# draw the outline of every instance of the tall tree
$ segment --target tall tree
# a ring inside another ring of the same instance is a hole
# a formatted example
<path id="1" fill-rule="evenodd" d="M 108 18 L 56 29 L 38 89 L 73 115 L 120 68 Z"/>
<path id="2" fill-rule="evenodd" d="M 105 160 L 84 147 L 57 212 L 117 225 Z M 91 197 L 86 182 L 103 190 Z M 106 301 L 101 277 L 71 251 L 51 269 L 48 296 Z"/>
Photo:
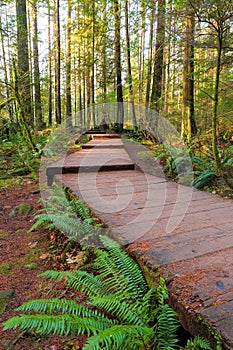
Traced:
<path id="1" fill-rule="evenodd" d="M 164 52 L 165 29 L 165 0 L 158 0 L 157 18 L 156 39 L 155 54 L 153 72 L 153 81 L 151 95 L 151 107 L 159 111 L 160 107 L 160 101 L 162 94 L 162 88 L 163 74 Z"/>
<path id="2" fill-rule="evenodd" d="M 66 61 L 66 116 L 67 118 L 71 117 L 72 113 L 71 96 L 71 20 L 72 4 L 72 0 L 67 0 L 67 38 Z"/>
<path id="3" fill-rule="evenodd" d="M 182 123 L 181 134 L 182 138 L 186 139 L 190 139 L 197 132 L 197 128 L 194 116 L 194 41 L 195 19 L 194 21 L 195 15 L 193 10 L 189 10 L 186 16 L 186 27 L 184 55 L 183 80 L 183 98 L 182 119 Z"/>
<path id="4" fill-rule="evenodd" d="M 150 96 L 152 76 L 152 66 L 153 46 L 154 29 L 155 11 L 155 1 L 153 0 L 151 2 L 150 24 L 149 39 L 148 62 L 147 74 L 146 85 L 146 93 L 145 102 L 147 108 L 149 105 L 150 100 Z"/>
<path id="5" fill-rule="evenodd" d="M 130 100 L 132 107 L 132 118 L 134 127 L 138 126 L 137 125 L 135 109 L 134 101 L 133 84 L 132 74 L 131 65 L 131 45 L 130 41 L 129 24 L 129 17 L 128 4 L 128 0 L 125 0 L 124 4 L 125 12 L 125 20 L 126 40 L 126 48 L 127 62 L 127 66 L 128 70 L 127 75 L 129 87 L 130 96 Z"/>
<path id="6" fill-rule="evenodd" d="M 114 0 L 114 7 L 115 29 L 115 61 L 116 77 L 116 81 L 117 87 L 116 85 L 117 93 L 117 100 L 118 104 L 117 111 L 117 117 L 116 124 L 117 122 L 118 131 L 121 132 L 123 131 L 124 117 L 123 97 L 122 76 L 121 54 L 121 33 L 120 29 L 121 27 L 120 12 L 120 8 L 118 0 Z"/>
<path id="7" fill-rule="evenodd" d="M 4 79 L 6 95 L 7 100 L 11 99 L 10 98 L 11 93 L 10 91 L 8 74 L 7 65 L 6 54 L 4 38 L 2 22 L 1 15 L 0 18 L 0 31 L 1 45 L 3 60 Z M 7 104 L 10 120 L 13 121 L 13 113 L 11 103 L 9 103 Z"/>
<path id="8" fill-rule="evenodd" d="M 16 0 L 16 8 L 17 30 L 17 47 L 18 65 L 18 69 L 19 97 L 20 97 L 25 119 L 27 123 L 33 126 L 32 102 L 31 101 L 31 85 L 29 65 L 28 33 L 27 16 L 26 0 Z"/>
<path id="9" fill-rule="evenodd" d="M 57 124 L 61 124 L 61 119 L 62 121 L 61 114 L 61 51 L 60 30 L 60 0 L 54 0 L 54 34 L 53 38 L 54 42 L 55 62 L 55 119 Z"/>
<path id="10" fill-rule="evenodd" d="M 47 0 L 48 16 L 48 126 L 52 127 L 52 114 L 53 110 L 52 103 L 52 54 L 51 35 L 51 7 L 50 0 Z"/>
<path id="11" fill-rule="evenodd" d="M 38 19 L 37 0 L 34 0 L 30 2 L 30 3 L 32 11 L 33 31 L 33 63 L 34 63 L 33 67 L 34 89 L 34 98 L 35 118 L 35 122 L 37 130 L 42 130 L 44 126 L 43 118 L 42 113 L 41 97 L 40 80 L 39 60 L 38 45 Z"/>

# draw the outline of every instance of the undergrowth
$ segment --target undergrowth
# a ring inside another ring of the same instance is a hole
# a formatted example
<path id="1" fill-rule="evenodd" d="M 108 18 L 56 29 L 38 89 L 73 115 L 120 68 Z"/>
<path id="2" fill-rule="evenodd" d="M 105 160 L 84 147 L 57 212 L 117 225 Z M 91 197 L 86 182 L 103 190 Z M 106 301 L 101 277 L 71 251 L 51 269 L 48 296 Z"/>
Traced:
<path id="1" fill-rule="evenodd" d="M 4 330 L 19 328 L 24 331 L 34 332 L 41 335 L 56 334 L 63 336 L 68 335 L 87 334 L 88 338 L 83 348 L 85 350 L 98 350 L 103 349 L 120 350 L 137 350 L 142 349 L 171 350 L 180 349 L 178 337 L 176 333 L 179 326 L 176 312 L 166 304 L 168 293 L 164 280 L 160 278 L 159 286 L 149 288 L 139 267 L 123 250 L 116 242 L 105 236 L 99 236 L 104 248 L 95 249 L 95 260 L 81 269 L 69 271 L 46 271 L 40 275 L 58 282 L 60 281 L 85 294 L 89 297 L 85 303 L 80 304 L 78 299 L 70 300 L 64 298 L 60 299 L 56 298 L 32 300 L 21 305 L 17 310 L 25 313 L 8 319 L 4 324 Z M 189 340 L 185 349 L 211 349 L 209 343 L 200 336 L 193 340 Z"/>

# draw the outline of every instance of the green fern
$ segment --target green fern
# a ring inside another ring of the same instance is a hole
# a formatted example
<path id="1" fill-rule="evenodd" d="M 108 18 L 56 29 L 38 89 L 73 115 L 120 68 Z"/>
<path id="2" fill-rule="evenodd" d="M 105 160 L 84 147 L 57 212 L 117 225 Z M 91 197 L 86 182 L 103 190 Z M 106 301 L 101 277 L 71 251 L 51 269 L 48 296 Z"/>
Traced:
<path id="1" fill-rule="evenodd" d="M 194 179 L 193 184 L 195 188 L 200 189 L 207 185 L 209 185 L 213 183 L 213 182 L 216 178 L 216 171 L 206 170 L 197 174 L 199 175 Z"/>
<path id="2" fill-rule="evenodd" d="M 175 312 L 164 302 L 168 295 L 164 279 L 160 279 L 160 286 L 149 289 L 139 267 L 122 249 L 118 244 L 107 237 L 101 236 L 101 240 L 106 250 L 99 247 L 96 251 L 96 259 L 92 265 L 97 273 L 91 273 L 84 270 L 60 271 L 46 271 L 40 275 L 56 281 L 63 281 L 79 291 L 84 292 L 89 297 L 84 305 L 72 300 L 53 298 L 48 300 L 42 299 L 29 301 L 20 306 L 17 310 L 28 313 L 11 318 L 4 323 L 4 330 L 19 327 L 23 330 L 32 331 L 43 335 L 52 333 L 62 335 L 87 334 L 89 337 L 83 349 L 88 350 L 102 349 L 107 350 L 136 350 L 143 349 L 172 350 L 177 349 L 177 339 L 176 332 L 178 325 Z"/>
<path id="3" fill-rule="evenodd" d="M 116 325 L 111 327 L 96 335 L 89 338 L 83 348 L 83 350 L 91 350 L 110 349 L 114 350 L 121 349 L 137 350 L 145 346 L 155 334 L 151 328 L 144 329 L 146 328 L 144 327 L 125 325 Z"/>
<path id="4" fill-rule="evenodd" d="M 173 350 L 178 348 L 178 341 L 176 332 L 180 326 L 178 321 L 176 312 L 170 307 L 166 304 L 162 305 L 160 305 L 157 310 L 157 319 L 156 330 L 157 340 L 158 338 L 157 350 Z"/>
<path id="5" fill-rule="evenodd" d="M 212 350 L 212 349 L 209 343 L 205 338 L 198 336 L 197 336 L 192 340 L 188 340 L 187 345 L 187 350 L 199 350 L 203 349 L 208 350 Z"/>
<path id="6" fill-rule="evenodd" d="M 90 211 L 83 201 L 79 200 L 73 200 L 69 201 L 64 190 L 60 185 L 54 184 L 51 190 L 50 188 L 51 193 L 46 200 L 43 200 L 44 208 L 38 211 L 38 212 L 35 216 L 36 222 L 32 226 L 29 231 L 33 231 L 39 227 L 53 228 L 57 228 L 62 232 L 68 237 L 73 240 L 87 240 L 89 236 L 96 236 L 99 232 L 99 225 L 96 224 L 97 219 L 93 218 Z"/>

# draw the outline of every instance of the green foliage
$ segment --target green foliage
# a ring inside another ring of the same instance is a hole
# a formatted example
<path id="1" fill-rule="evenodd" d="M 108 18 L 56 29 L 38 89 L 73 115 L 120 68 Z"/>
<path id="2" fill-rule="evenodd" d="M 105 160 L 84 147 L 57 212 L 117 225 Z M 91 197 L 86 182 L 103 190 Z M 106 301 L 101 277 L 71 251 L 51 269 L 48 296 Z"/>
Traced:
<path id="1" fill-rule="evenodd" d="M 194 179 L 193 184 L 195 188 L 200 189 L 201 189 L 207 185 L 211 186 L 216 178 L 216 171 L 206 170 L 202 172 L 199 172 L 197 177 Z"/>
<path id="2" fill-rule="evenodd" d="M 100 225 L 97 223 L 97 219 L 93 217 L 90 211 L 83 201 L 74 199 L 70 201 L 68 199 L 64 189 L 60 185 L 55 184 L 47 190 L 51 192 L 47 199 L 43 201 L 44 208 L 38 211 L 38 212 L 35 216 L 36 221 L 29 230 L 32 231 L 39 227 L 53 228 L 57 228 L 62 232 L 68 237 L 73 240 L 86 240 L 89 236 L 91 237 L 99 232 Z"/>
<path id="3" fill-rule="evenodd" d="M 22 136 L 22 135 L 14 131 L 13 127 L 13 132 L 8 135 L 1 135 L 6 137 L 0 138 L 0 154 L 1 168 L 2 172 L 1 179 L 15 178 L 17 176 L 30 175 L 34 181 L 38 181 L 37 172 L 39 168 L 40 162 L 40 156 L 41 150 L 47 139 L 47 137 L 42 134 L 34 134 L 34 142 L 37 146 L 37 151 L 31 149 L 31 148 Z"/>
<path id="4" fill-rule="evenodd" d="M 122 249 L 118 244 L 107 237 L 100 236 L 105 249 L 99 248 L 96 253 L 96 258 L 92 266 L 99 271 L 95 274 L 81 270 L 63 271 L 47 271 L 41 275 L 57 281 L 62 281 L 80 291 L 85 292 L 89 298 L 85 305 L 79 303 L 75 301 L 64 299 L 45 299 L 28 301 L 18 308 L 18 311 L 23 311 L 29 313 L 11 318 L 4 323 L 5 329 L 20 327 L 23 330 L 34 331 L 40 334 L 46 334 L 55 333 L 60 335 L 75 334 L 87 334 L 89 338 L 84 346 L 84 350 L 93 349 L 138 349 L 142 348 L 163 349 L 166 343 L 167 349 L 177 349 L 177 339 L 175 333 L 178 326 L 174 311 L 167 305 L 162 304 L 167 295 L 165 284 L 162 279 L 159 289 L 149 289 L 139 267 Z M 155 327 L 157 317 L 159 321 Z"/>
<path id="5" fill-rule="evenodd" d="M 192 340 L 188 340 L 187 345 L 187 349 L 190 350 L 198 350 L 203 349 L 210 350 L 212 349 L 209 343 L 205 338 L 198 336 L 197 336 Z"/>

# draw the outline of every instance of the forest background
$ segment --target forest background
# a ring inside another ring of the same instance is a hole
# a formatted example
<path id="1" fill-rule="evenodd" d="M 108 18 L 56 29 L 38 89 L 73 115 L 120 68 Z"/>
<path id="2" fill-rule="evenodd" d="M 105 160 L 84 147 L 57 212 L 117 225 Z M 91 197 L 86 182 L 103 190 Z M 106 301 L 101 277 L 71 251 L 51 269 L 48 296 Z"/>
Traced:
<path id="1" fill-rule="evenodd" d="M 147 108 L 154 109 L 174 124 L 189 147 L 197 176 L 204 176 L 205 180 L 210 181 L 220 177 L 228 187 L 232 187 L 233 141 L 233 12 L 233 1 L 211 0 L 110 0 L 87 1 L 65 0 L 20 0 L 12 1 L 1 1 L 0 32 L 0 83 L 1 133 L 4 152 L 12 158 L 12 146 L 16 147 L 15 152 L 20 155 L 22 165 L 17 171 L 26 171 L 33 172 L 34 166 L 28 154 L 28 147 L 33 155 L 39 154 L 45 142 L 43 130 L 56 127 L 71 116 L 73 125 L 89 128 L 96 126 L 95 112 L 86 115 L 83 111 L 97 103 L 120 102 L 143 105 Z M 122 114 L 117 116 L 118 127 L 121 132 L 124 122 Z M 133 112 L 132 126 L 140 125 Z M 167 150 L 159 148 L 159 155 L 166 153 L 166 162 L 168 163 Z M 173 172 L 171 163 L 169 173 Z"/>

